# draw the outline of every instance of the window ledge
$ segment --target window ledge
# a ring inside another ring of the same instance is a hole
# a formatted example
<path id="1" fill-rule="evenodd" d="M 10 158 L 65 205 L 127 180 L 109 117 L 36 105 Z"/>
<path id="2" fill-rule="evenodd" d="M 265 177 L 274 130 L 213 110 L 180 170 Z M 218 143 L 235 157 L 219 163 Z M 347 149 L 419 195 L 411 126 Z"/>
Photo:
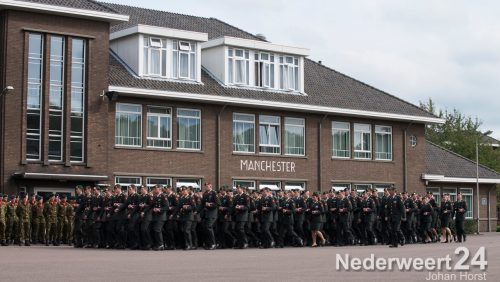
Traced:
<path id="1" fill-rule="evenodd" d="M 270 158 L 268 157 L 287 158 L 304 159 L 308 159 L 308 157 L 307 156 L 295 155 L 290 155 L 272 154 L 266 154 L 254 153 L 232 152 L 232 155 L 237 156 L 250 156 L 261 157 L 265 157 Z"/>
<path id="2" fill-rule="evenodd" d="M 178 149 L 167 148 L 163 149 L 161 148 L 141 147 L 136 147 L 120 146 L 116 146 L 115 144 L 114 149 L 137 150 L 144 151 L 152 151 L 169 152 L 173 152 L 192 153 L 197 153 L 204 154 L 204 151 L 202 150 L 198 150 Z"/>

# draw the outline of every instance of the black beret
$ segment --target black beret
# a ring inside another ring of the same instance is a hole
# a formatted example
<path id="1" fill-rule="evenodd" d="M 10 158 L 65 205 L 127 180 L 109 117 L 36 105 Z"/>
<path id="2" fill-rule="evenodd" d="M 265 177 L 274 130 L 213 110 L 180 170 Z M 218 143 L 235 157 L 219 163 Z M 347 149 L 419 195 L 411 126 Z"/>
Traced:
<path id="1" fill-rule="evenodd" d="M 19 196 L 22 200 L 23 199 L 26 197 L 26 193 L 24 192 L 19 192 Z"/>
<path id="2" fill-rule="evenodd" d="M 15 199 L 15 196 L 11 195 L 7 198 L 10 200 Z"/>

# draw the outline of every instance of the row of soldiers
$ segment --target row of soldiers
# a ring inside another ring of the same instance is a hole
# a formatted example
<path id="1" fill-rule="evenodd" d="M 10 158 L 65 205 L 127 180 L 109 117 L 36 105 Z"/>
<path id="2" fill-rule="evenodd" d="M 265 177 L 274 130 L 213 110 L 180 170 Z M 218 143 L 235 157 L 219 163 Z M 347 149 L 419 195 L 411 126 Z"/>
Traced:
<path id="1" fill-rule="evenodd" d="M 187 250 L 202 247 L 207 249 L 260 247 L 265 248 L 290 246 L 355 245 L 389 244 L 392 248 L 407 243 L 426 243 L 439 241 L 438 223 L 442 227 L 441 232 L 448 242 L 465 240 L 463 225 L 467 208 L 459 193 L 456 202 L 451 203 L 448 195 L 444 195 L 441 207 L 437 206 L 434 196 L 430 193 L 424 196 L 405 193 L 397 194 L 394 187 L 386 188 L 382 197 L 374 189 L 361 192 L 347 190 L 320 194 L 297 190 L 272 192 L 267 188 L 260 191 L 251 191 L 239 186 L 234 189 L 220 189 L 217 193 L 210 183 L 205 183 L 203 191 L 196 192 L 192 187 L 182 187 L 176 191 L 171 187 L 154 186 L 151 191 L 145 186 L 137 187 L 131 184 L 124 193 L 120 185 L 101 191 L 96 187 L 76 187 L 76 196 L 69 201 L 64 197 L 50 196 L 45 203 L 39 197 L 29 201 L 24 194 L 7 202 L 5 214 L 0 208 L 0 237 L 2 233 L 2 213 L 7 219 L 6 244 L 13 242 L 24 244 L 43 242 L 47 244 L 74 243 L 75 247 L 158 250 L 182 248 Z"/>
<path id="2" fill-rule="evenodd" d="M 73 228 L 75 199 L 68 200 L 67 196 L 63 195 L 60 197 L 53 194 L 47 195 L 46 199 L 40 196 L 32 194 L 28 197 L 23 191 L 17 196 L 0 195 L 0 245 L 5 246 L 12 244 L 26 245 L 43 243 L 47 245 L 51 244 L 58 245 L 62 242 L 72 245 L 73 239 Z"/>

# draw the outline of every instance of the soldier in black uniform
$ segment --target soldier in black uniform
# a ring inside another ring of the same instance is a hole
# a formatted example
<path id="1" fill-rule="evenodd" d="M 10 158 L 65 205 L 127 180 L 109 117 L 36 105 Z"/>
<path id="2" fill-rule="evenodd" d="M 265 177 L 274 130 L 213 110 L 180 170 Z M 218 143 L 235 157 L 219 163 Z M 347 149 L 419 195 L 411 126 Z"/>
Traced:
<path id="1" fill-rule="evenodd" d="M 162 193 L 160 185 L 156 185 L 153 189 L 153 196 L 151 200 L 152 218 L 152 230 L 154 242 L 153 250 L 157 251 L 164 250 L 164 245 L 163 236 L 162 232 L 163 226 L 167 218 L 168 202 L 166 198 Z"/>
<path id="2" fill-rule="evenodd" d="M 431 225 L 433 237 L 433 241 L 438 241 L 439 239 L 437 231 L 438 227 L 437 225 L 439 212 L 439 208 L 436 201 L 434 196 L 432 192 L 428 192 L 427 195 L 429 199 L 429 203 L 432 207 L 433 208 L 432 217 L 432 221 Z"/>
<path id="3" fill-rule="evenodd" d="M 89 233 L 87 237 L 88 241 L 87 248 L 94 248 L 102 244 L 101 233 L 100 233 L 102 225 L 100 218 L 102 211 L 102 204 L 103 200 L 100 194 L 100 190 L 95 186 L 92 191 L 93 191 L 91 198 L 90 209 L 91 210 L 87 219 L 87 223 L 89 226 Z"/>
<path id="4" fill-rule="evenodd" d="M 152 196 L 148 194 L 148 188 L 142 184 L 140 192 L 138 203 L 138 212 L 139 216 L 138 218 L 140 233 L 140 248 L 143 250 L 147 250 L 151 249 L 152 245 L 150 226 L 152 219 L 152 209 L 151 211 L 152 203 Z"/>
<path id="5" fill-rule="evenodd" d="M 164 226 L 164 234 L 165 246 L 167 250 L 174 250 L 176 245 L 176 239 L 175 235 L 178 230 L 177 222 L 176 217 L 177 217 L 176 213 L 178 204 L 178 196 L 173 191 L 172 186 L 168 185 L 165 189 L 165 194 L 167 198 L 169 205 L 167 213 L 167 220 Z"/>
<path id="6" fill-rule="evenodd" d="M 422 243 L 424 244 L 429 243 L 431 242 L 433 237 L 432 226 L 432 218 L 433 208 L 431 204 L 429 202 L 430 198 L 426 196 L 427 197 L 423 197 L 422 201 L 422 205 L 420 211 L 421 228 L 422 232 Z"/>
<path id="7" fill-rule="evenodd" d="M 337 210 L 338 214 L 337 219 L 337 244 L 341 246 L 348 244 L 352 241 L 352 235 L 349 226 L 349 213 L 352 209 L 351 201 L 345 196 L 346 191 L 339 191 L 337 201 Z"/>
<path id="8" fill-rule="evenodd" d="M 204 185 L 205 189 L 201 200 L 202 212 L 202 224 L 204 232 L 206 237 L 205 248 L 213 251 L 216 247 L 216 243 L 214 229 L 214 225 L 217 219 L 218 208 L 220 204 L 219 198 L 217 196 L 216 192 L 214 191 L 211 183 L 207 183 Z"/>
<path id="9" fill-rule="evenodd" d="M 415 243 L 416 241 L 416 235 L 414 227 L 415 215 L 416 210 L 416 206 L 412 198 L 410 197 L 409 196 L 407 192 L 406 191 L 402 193 L 402 198 L 405 208 L 406 217 L 406 221 L 402 222 L 402 230 L 405 237 L 405 242 L 408 243 Z"/>
<path id="10" fill-rule="evenodd" d="M 445 241 L 441 242 L 444 243 L 452 242 L 452 235 L 451 231 L 449 227 L 451 218 L 452 218 L 453 208 L 452 203 L 449 198 L 449 194 L 444 194 L 443 197 L 440 210 L 440 220 L 441 224 L 442 236 L 445 237 Z"/>
<path id="11" fill-rule="evenodd" d="M 84 197 L 82 189 L 82 186 L 76 186 L 75 191 L 75 223 L 74 228 L 75 238 L 74 247 L 77 248 L 82 248 L 83 246 L 83 235 L 84 237 L 83 229 L 82 224 L 83 226 L 83 216 L 85 207 L 84 206 Z"/>
<path id="12" fill-rule="evenodd" d="M 294 201 L 291 197 L 290 192 L 284 194 L 283 199 L 280 201 L 278 210 L 281 216 L 280 218 L 279 241 L 279 247 L 284 248 L 285 235 L 292 239 L 291 243 L 297 246 L 303 247 L 303 241 L 295 232 L 293 228 L 294 222 L 295 205 Z"/>
<path id="13" fill-rule="evenodd" d="M 336 231 L 337 203 L 337 197 L 334 191 L 333 190 L 329 192 L 327 201 L 326 202 L 326 208 L 328 231 L 328 235 L 330 243 L 334 245 L 337 244 Z"/>
<path id="14" fill-rule="evenodd" d="M 139 220 L 139 213 L 138 215 L 140 197 L 136 192 L 136 186 L 132 184 L 132 185 L 128 186 L 128 197 L 125 203 L 120 206 L 119 210 L 125 212 L 126 220 L 126 228 L 127 236 L 129 243 L 130 249 L 135 250 L 139 248 L 140 231 Z"/>
<path id="15" fill-rule="evenodd" d="M 365 191 L 359 206 L 360 210 L 361 228 L 361 237 L 362 245 L 371 245 L 375 244 L 375 235 L 373 230 L 373 226 L 375 221 L 376 213 L 376 205 L 374 200 L 370 196 L 370 191 Z"/>
<path id="16" fill-rule="evenodd" d="M 462 237 L 464 242 L 466 241 L 466 236 L 464 228 L 465 214 L 467 211 L 467 206 L 466 202 L 462 199 L 462 194 L 458 192 L 457 197 L 457 201 L 454 203 L 453 207 L 455 216 L 455 223 L 457 235 L 457 238 L 458 242 L 462 242 Z"/>
<path id="17" fill-rule="evenodd" d="M 389 193 L 387 188 L 384 188 L 384 195 L 381 197 L 380 202 L 379 216 L 380 220 L 380 227 L 381 243 L 384 244 L 388 245 L 390 242 L 390 228 L 387 216 L 388 201 Z"/>
<path id="18" fill-rule="evenodd" d="M 114 240 L 113 233 L 114 235 L 113 224 L 109 221 L 111 221 L 111 216 L 114 210 L 113 202 L 114 198 L 113 199 L 112 191 L 109 187 L 103 190 L 104 196 L 102 202 L 102 211 L 99 218 L 102 224 L 101 229 L 101 243 L 100 248 L 112 248 L 114 244 Z"/>
<path id="19" fill-rule="evenodd" d="M 194 218 L 193 216 L 193 212 L 195 208 L 195 204 L 193 199 L 189 193 L 189 189 L 184 186 L 181 189 L 181 196 L 178 202 L 177 212 L 179 219 L 180 226 L 180 230 L 182 233 L 184 241 L 184 249 L 189 250 L 193 248 L 192 236 L 191 231 L 191 225 Z"/>
<path id="20" fill-rule="evenodd" d="M 231 247 L 235 247 L 235 242 L 236 240 L 230 230 L 231 221 L 233 210 L 233 199 L 228 194 L 224 188 L 220 192 L 220 205 L 218 209 L 218 223 L 219 245 L 220 248 L 227 248 L 229 241 Z"/>
<path id="21" fill-rule="evenodd" d="M 312 197 L 309 203 L 308 208 L 310 216 L 310 227 L 311 231 L 312 243 L 311 247 L 318 247 L 317 241 L 317 237 L 319 237 L 323 246 L 327 242 L 320 231 L 321 227 L 321 217 L 324 212 L 323 206 L 320 200 L 320 196 L 318 192 L 314 192 Z"/>
<path id="22" fill-rule="evenodd" d="M 298 236 L 305 242 L 306 238 L 303 227 L 305 218 L 305 212 L 307 208 L 306 204 L 303 198 L 300 194 L 300 190 L 295 190 L 294 192 L 294 196 L 293 198 L 295 206 L 294 223 L 294 229 Z"/>
<path id="23" fill-rule="evenodd" d="M 262 240 L 261 238 L 263 248 L 267 248 L 274 247 L 275 245 L 274 239 L 271 233 L 270 228 L 274 221 L 273 216 L 276 209 L 276 204 L 275 200 L 271 195 L 270 189 L 266 187 L 262 191 L 262 197 L 259 203 L 259 210 L 260 214 L 261 224 Z"/>
<path id="24" fill-rule="evenodd" d="M 390 195 L 387 199 L 387 220 L 390 225 L 391 239 L 391 243 L 390 247 L 398 247 L 399 242 L 403 247 L 404 243 L 404 236 L 401 231 L 400 227 L 401 225 L 401 221 L 406 221 L 406 215 L 405 208 L 404 204 L 399 195 L 396 195 L 395 187 L 391 186 L 388 190 Z"/>
<path id="25" fill-rule="evenodd" d="M 248 240 L 245 231 L 245 225 L 248 220 L 248 216 L 250 200 L 248 195 L 244 191 L 243 187 L 237 186 L 237 193 L 233 200 L 233 209 L 232 207 L 233 215 L 233 220 L 236 224 L 235 229 L 237 237 L 237 241 L 235 246 L 232 247 L 239 248 L 243 248 L 243 249 L 248 247 Z M 272 222 L 272 218 L 268 224 L 268 228 Z"/>

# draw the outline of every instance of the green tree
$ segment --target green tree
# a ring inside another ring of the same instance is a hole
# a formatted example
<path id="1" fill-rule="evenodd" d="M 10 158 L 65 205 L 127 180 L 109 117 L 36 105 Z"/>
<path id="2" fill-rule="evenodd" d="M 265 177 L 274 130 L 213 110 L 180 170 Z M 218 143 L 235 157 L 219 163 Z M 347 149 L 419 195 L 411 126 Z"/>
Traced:
<path id="1" fill-rule="evenodd" d="M 476 140 L 479 140 L 479 163 L 488 167 L 496 171 L 500 171 L 500 150 L 494 150 L 491 145 L 484 142 L 483 134 L 480 128 L 482 124 L 480 120 L 465 115 L 456 109 L 449 111 L 438 110 L 431 98 L 426 102 L 420 102 L 420 107 L 425 110 L 445 120 L 445 124 L 432 124 L 427 126 L 426 131 L 426 139 L 436 144 L 461 155 L 472 160 L 476 160 Z"/>

